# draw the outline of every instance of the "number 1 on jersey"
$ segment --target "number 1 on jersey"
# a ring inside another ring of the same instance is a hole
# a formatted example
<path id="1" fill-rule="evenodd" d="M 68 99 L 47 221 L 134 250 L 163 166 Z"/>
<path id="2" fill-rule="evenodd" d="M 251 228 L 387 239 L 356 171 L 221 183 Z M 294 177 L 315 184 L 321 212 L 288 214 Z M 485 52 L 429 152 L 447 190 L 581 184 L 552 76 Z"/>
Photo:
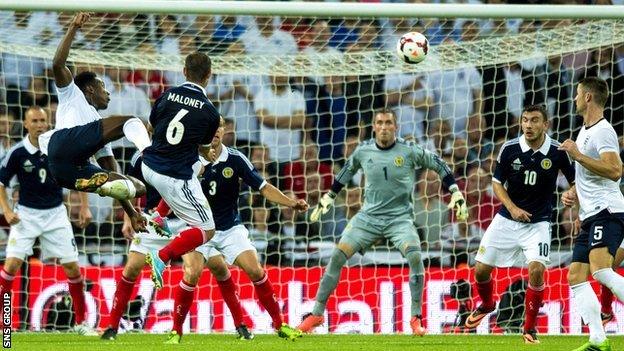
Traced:
<path id="1" fill-rule="evenodd" d="M 166 137 L 169 144 L 176 145 L 180 143 L 183 137 L 184 131 L 185 130 L 184 126 L 181 122 L 181 120 L 189 111 L 185 109 L 180 109 L 180 110 L 170 122 L 169 122 L 166 133 Z"/>
<path id="2" fill-rule="evenodd" d="M 387 169 L 387 167 L 383 167 L 384 176 L 386 181 L 388 180 Z"/>

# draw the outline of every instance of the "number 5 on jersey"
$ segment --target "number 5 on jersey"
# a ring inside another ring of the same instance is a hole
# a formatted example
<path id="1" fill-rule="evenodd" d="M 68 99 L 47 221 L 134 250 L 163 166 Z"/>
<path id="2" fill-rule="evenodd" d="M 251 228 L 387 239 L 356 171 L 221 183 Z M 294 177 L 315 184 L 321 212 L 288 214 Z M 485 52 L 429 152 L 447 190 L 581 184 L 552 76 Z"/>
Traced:
<path id="1" fill-rule="evenodd" d="M 189 111 L 185 109 L 180 109 L 180 110 L 170 122 L 169 122 L 166 133 L 167 142 L 172 145 L 176 145 L 180 143 L 183 137 L 184 132 L 185 128 L 183 123 L 181 123 L 181 120 Z"/>

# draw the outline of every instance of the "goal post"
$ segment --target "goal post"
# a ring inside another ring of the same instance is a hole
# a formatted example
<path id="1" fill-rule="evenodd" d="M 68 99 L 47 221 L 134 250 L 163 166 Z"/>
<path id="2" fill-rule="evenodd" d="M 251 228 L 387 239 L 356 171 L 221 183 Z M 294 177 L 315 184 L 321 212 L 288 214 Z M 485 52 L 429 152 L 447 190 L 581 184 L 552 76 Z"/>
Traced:
<path id="1" fill-rule="evenodd" d="M 611 95 L 606 112 L 621 140 L 624 133 L 624 6 L 504 5 L 234 1 L 104 0 L 90 1 L 3 0 L 0 9 L 0 157 L 26 133 L 22 124 L 25 110 L 32 105 L 42 105 L 54 122 L 57 101 L 50 62 L 74 11 L 94 11 L 92 19 L 79 30 L 68 60 L 73 71 L 92 70 L 102 78 L 111 94 L 111 104 L 101 115 L 128 114 L 148 120 L 152 102 L 167 88 L 183 83 L 182 67 L 184 55 L 197 50 L 210 54 L 213 74 L 206 92 L 228 123 L 224 143 L 239 148 L 266 179 L 293 197 L 305 198 L 313 208 L 359 142 L 371 137 L 372 114 L 379 108 L 391 108 L 398 116 L 398 135 L 413 140 L 442 157 L 451 166 L 467 199 L 471 218 L 466 225 L 456 222 L 445 206 L 449 202 L 435 173 L 417 169 L 418 182 L 413 190 L 414 222 L 421 240 L 426 269 L 423 316 L 431 333 L 456 333 L 462 310 L 472 305 L 461 279 L 473 282 L 472 268 L 481 237 L 500 206 L 490 186 L 495 157 L 503 142 L 519 135 L 519 117 L 525 105 L 544 105 L 550 117 L 549 135 L 559 140 L 574 136 L 580 125 L 572 106 L 577 82 L 584 76 L 596 75 L 607 79 Z M 338 198 L 335 208 L 314 225 L 303 215 L 272 205 L 243 187 L 240 202 L 241 214 L 276 290 L 286 322 L 296 326 L 306 312 L 310 312 L 323 269 L 349 220 L 362 207 L 362 174 L 357 174 Z M 328 302 L 326 323 L 317 333 L 408 333 L 411 314 L 407 264 L 399 250 L 387 242 L 380 242 L 349 260 L 336 290 Z M 95 222 L 85 229 L 73 227 L 86 277 L 91 283 L 88 290 L 89 321 L 99 328 L 107 325 L 116 281 L 120 278 L 129 245 L 121 233 L 121 210 L 111 201 L 94 196 L 89 199 Z M 552 241 L 539 249 L 551 255 L 546 277 L 545 303 L 538 321 L 540 334 L 582 333 L 580 314 L 570 308 L 566 269 L 571 259 L 571 219 L 577 214 L 562 207 L 553 194 Z M 28 312 L 27 329 L 65 329 L 66 322 L 50 317 L 63 307 L 59 302 L 67 289 L 61 268 L 35 254 L 23 278 L 15 286 L 14 311 Z M 146 271 L 138 280 L 129 315 L 123 317 L 122 329 L 166 332 L 171 326 L 173 290 L 184 273 L 177 262 L 165 276 L 165 288 L 155 294 Z M 477 333 L 518 332 L 523 310 L 511 296 L 521 296 L 522 284 L 516 282 L 528 279 L 524 262 L 520 256 L 513 268 L 497 270 L 494 277 L 501 313 L 479 326 Z M 232 318 L 208 272 L 201 278 L 187 326 L 194 333 L 234 331 Z M 271 332 L 269 317 L 255 299 L 253 285 L 242 271 L 232 268 L 248 324 L 256 333 Z M 413 30 L 423 33 L 431 43 L 426 61 L 413 65 L 403 63 L 394 53 L 399 36 Z M 112 144 L 117 158 L 125 170 L 136 150 L 124 140 Z M 260 114 L 290 119 L 286 126 L 261 118 Z M 76 198 L 68 194 L 71 219 L 77 219 Z M 624 320 L 624 305 L 614 301 L 616 320 Z M 606 330 L 624 333 L 624 324 L 609 323 Z M 6 246 L 8 227 L 4 227 L 0 240 Z M 562 178 L 559 191 L 568 187 Z"/>

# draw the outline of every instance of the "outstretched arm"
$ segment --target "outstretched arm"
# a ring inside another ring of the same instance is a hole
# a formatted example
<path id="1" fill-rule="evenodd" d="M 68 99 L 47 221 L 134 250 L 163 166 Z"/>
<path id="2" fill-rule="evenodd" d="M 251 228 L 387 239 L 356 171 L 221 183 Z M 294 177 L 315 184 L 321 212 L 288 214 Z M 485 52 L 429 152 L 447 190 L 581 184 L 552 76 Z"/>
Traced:
<path id="1" fill-rule="evenodd" d="M 308 205 L 304 199 L 297 200 L 293 199 L 287 196 L 274 186 L 268 183 L 259 191 L 267 200 L 280 205 L 289 207 L 299 211 L 305 211 L 308 209 Z"/>
<path id="2" fill-rule="evenodd" d="M 91 14 L 82 12 L 75 15 L 65 35 L 61 41 L 56 51 L 53 61 L 53 72 L 56 86 L 60 88 L 68 86 L 71 82 L 73 78 L 71 72 L 66 64 L 70 49 L 76 33 L 81 26 L 90 18 Z"/>

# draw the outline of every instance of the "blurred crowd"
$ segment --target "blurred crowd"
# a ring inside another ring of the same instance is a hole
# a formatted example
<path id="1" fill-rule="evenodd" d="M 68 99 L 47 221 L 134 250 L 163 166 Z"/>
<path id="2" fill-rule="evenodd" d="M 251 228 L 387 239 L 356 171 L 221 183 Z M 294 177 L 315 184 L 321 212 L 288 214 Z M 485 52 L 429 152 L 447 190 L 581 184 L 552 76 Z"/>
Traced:
<path id="1" fill-rule="evenodd" d="M 482 67 L 471 66 L 419 74 L 392 74 L 377 76 L 263 76 L 255 74 L 214 74 L 206 90 L 226 121 L 224 144 L 240 148 L 265 178 L 291 196 L 306 199 L 312 208 L 330 187 L 334 176 L 360 141 L 371 137 L 372 112 L 379 107 L 390 107 L 398 116 L 400 137 L 414 140 L 440 155 L 451 165 L 465 192 L 470 212 L 469 224 L 456 223 L 446 207 L 447 199 L 436 173 L 418 169 L 419 181 L 414 190 L 415 221 L 431 264 L 458 265 L 469 261 L 480 239 L 500 205 L 491 188 L 491 178 L 498 150 L 504 141 L 519 135 L 518 121 L 524 105 L 544 104 L 549 112 L 551 137 L 561 141 L 574 136 L 581 123 L 574 115 L 573 100 L 578 79 L 587 76 L 598 76 L 606 80 L 612 90 L 606 113 L 621 138 L 624 132 L 624 44 L 586 51 Z M 74 48 L 97 51 L 170 55 L 178 58 L 197 50 L 214 55 L 235 55 L 334 54 L 358 51 L 393 50 L 401 34 L 414 29 L 425 34 L 432 45 L 470 41 L 516 33 L 527 33 L 573 24 L 569 21 L 386 19 L 332 19 L 289 17 L 209 16 L 100 14 L 79 31 Z M 309 255 L 311 242 L 336 242 L 349 219 L 361 208 L 361 174 L 357 174 L 340 196 L 337 207 L 313 225 L 289 209 L 275 207 L 243 188 L 240 200 L 242 215 L 266 263 L 318 265 L 318 257 Z M 45 108 L 54 124 L 57 103 L 49 60 L 3 52 L 0 63 L 0 159 L 25 133 L 21 123 L 25 109 L 34 104 Z M 112 100 L 101 116 L 132 115 L 148 121 L 152 102 L 167 88 L 184 82 L 181 72 L 76 64 L 73 70 L 93 70 L 103 78 Z M 26 47 L 54 49 L 64 33 L 71 15 L 48 12 L 0 12 L 0 42 Z M 87 228 L 75 228 L 77 242 L 92 264 L 99 264 L 98 254 L 125 252 L 125 240 L 120 233 L 122 212 L 112 199 L 95 196 L 89 197 L 94 220 Z M 567 250 L 571 240 L 571 210 L 558 207 L 553 214 L 553 250 Z M 124 170 L 135 151 L 126 139 L 113 144 L 116 157 Z M 77 194 L 67 193 L 71 214 L 77 224 Z M 13 196 L 20 196 L 17 185 Z"/>

